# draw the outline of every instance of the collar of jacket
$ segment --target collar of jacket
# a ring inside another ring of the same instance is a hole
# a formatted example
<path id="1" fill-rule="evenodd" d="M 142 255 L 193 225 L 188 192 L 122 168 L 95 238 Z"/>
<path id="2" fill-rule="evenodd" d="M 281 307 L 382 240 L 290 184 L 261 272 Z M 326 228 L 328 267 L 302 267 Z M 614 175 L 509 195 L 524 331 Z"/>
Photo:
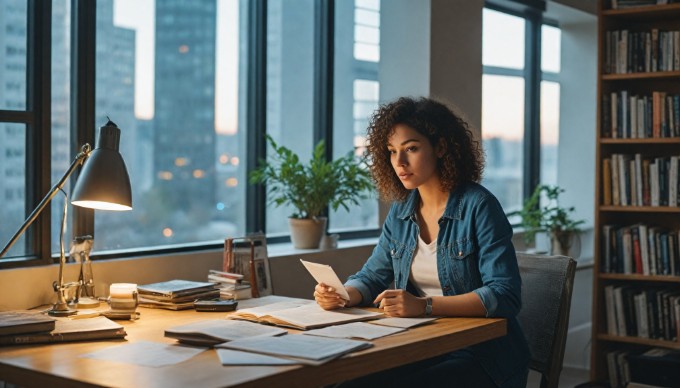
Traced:
<path id="1" fill-rule="evenodd" d="M 446 207 L 442 217 L 443 218 L 458 220 L 462 219 L 463 205 L 462 196 L 466 186 L 467 185 L 463 184 L 454 189 L 449 195 Z M 420 198 L 418 190 L 414 189 L 403 203 L 397 217 L 403 220 L 410 219 L 415 222 L 416 218 L 416 206 L 419 204 Z"/>

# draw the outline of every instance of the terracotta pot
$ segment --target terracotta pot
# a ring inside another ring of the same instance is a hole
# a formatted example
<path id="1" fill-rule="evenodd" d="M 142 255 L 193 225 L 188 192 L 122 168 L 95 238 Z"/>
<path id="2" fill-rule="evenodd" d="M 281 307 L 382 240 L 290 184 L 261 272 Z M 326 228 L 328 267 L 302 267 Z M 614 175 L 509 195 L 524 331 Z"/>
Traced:
<path id="1" fill-rule="evenodd" d="M 302 249 L 318 249 L 321 238 L 324 234 L 326 229 L 327 217 L 316 217 L 318 218 L 306 219 L 289 218 L 289 225 L 291 233 L 291 239 L 295 248 Z"/>

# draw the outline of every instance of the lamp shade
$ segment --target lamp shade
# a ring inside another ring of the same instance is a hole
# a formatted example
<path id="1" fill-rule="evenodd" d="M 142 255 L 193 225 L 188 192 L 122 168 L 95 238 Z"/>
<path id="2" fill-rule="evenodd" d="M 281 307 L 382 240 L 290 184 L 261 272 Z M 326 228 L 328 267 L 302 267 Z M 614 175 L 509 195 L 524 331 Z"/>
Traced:
<path id="1" fill-rule="evenodd" d="M 97 209 L 122 211 L 132 209 L 132 198 L 130 180 L 124 161 L 119 152 L 119 145 L 121 130 L 110 119 L 105 126 L 99 128 L 99 136 L 96 143 L 96 147 L 85 161 L 73 191 L 71 203 L 78 206 Z"/>

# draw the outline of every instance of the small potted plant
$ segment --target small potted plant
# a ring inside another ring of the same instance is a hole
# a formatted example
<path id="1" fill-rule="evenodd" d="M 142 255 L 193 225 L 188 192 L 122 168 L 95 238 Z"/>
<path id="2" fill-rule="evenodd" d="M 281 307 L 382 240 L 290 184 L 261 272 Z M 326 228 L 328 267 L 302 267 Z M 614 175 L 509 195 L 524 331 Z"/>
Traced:
<path id="1" fill-rule="evenodd" d="M 278 145 L 271 136 L 267 135 L 267 141 L 274 151 L 267 161 L 261 159 L 259 167 L 249 174 L 251 183 L 262 183 L 267 185 L 269 202 L 277 206 L 290 205 L 296 210 L 289 218 L 292 242 L 296 248 L 318 248 L 321 238 L 325 231 L 327 219 L 324 213 L 327 207 L 337 210 L 340 206 L 349 211 L 349 204 L 358 205 L 360 199 L 366 198 L 373 186 L 368 169 L 363 166 L 363 160 L 356 157 L 352 151 L 333 161 L 326 161 L 324 141 L 320 141 L 315 147 L 311 159 L 307 164 L 303 164 L 296 153 L 285 147 Z"/>
<path id="2" fill-rule="evenodd" d="M 524 228 L 524 239 L 527 244 L 532 244 L 537 233 L 547 233 L 551 242 L 551 254 L 578 257 L 580 249 L 580 239 L 579 235 L 582 230 L 578 227 L 586 221 L 582 220 L 574 220 L 571 215 L 574 211 L 574 207 L 564 208 L 559 206 L 558 198 L 560 193 L 565 191 L 558 186 L 538 185 L 531 196 L 525 201 L 521 210 L 511 212 L 508 216 L 521 216 L 521 224 Z M 544 194 L 547 205 L 541 206 L 541 199 Z"/>

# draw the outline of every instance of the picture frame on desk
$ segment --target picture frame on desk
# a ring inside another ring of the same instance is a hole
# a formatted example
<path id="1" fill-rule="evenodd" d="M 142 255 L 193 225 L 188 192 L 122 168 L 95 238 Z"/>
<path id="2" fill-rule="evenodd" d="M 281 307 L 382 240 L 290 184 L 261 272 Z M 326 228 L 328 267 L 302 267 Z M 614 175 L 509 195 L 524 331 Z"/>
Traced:
<path id="1" fill-rule="evenodd" d="M 272 294 L 271 278 L 268 257 L 266 242 L 266 236 L 262 233 L 248 235 L 240 238 L 229 238 L 225 239 L 225 248 L 223 266 L 222 271 L 240 274 L 244 275 L 243 279 L 251 284 L 253 297 L 267 296 Z"/>

